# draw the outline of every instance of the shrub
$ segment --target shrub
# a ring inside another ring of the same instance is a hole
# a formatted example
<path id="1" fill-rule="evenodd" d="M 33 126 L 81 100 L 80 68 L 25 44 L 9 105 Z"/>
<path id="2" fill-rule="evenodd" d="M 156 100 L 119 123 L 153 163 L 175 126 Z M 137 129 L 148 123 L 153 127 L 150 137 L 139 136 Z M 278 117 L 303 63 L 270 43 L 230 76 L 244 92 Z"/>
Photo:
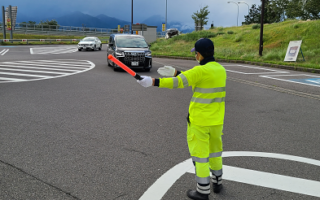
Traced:
<path id="1" fill-rule="evenodd" d="M 220 31 L 216 33 L 218 34 L 216 35 L 221 35 L 225 34 L 225 32 Z"/>
<path id="2" fill-rule="evenodd" d="M 226 32 L 229 34 L 233 34 L 235 32 L 231 31 Z"/>
<path id="3" fill-rule="evenodd" d="M 218 31 L 223 31 L 224 28 L 222 27 L 218 27 Z"/>
<path id="4" fill-rule="evenodd" d="M 261 27 L 260 24 L 256 24 L 252 26 L 252 29 L 259 29 Z"/>
<path id="5" fill-rule="evenodd" d="M 295 29 L 299 28 L 299 24 L 294 24 L 293 27 Z"/>
<path id="6" fill-rule="evenodd" d="M 236 42 L 240 42 L 242 39 L 242 35 L 236 35 L 234 41 Z"/>

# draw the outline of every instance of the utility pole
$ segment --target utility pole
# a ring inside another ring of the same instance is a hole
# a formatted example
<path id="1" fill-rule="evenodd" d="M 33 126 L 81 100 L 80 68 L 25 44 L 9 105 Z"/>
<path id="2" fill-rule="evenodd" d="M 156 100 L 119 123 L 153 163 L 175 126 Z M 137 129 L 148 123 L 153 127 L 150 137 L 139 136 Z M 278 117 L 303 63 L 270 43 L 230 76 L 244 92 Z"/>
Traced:
<path id="1" fill-rule="evenodd" d="M 133 23 L 133 0 L 132 0 L 131 4 L 132 2 L 131 9 L 131 34 L 133 34 L 133 29 L 132 31 Z"/>
<path id="2" fill-rule="evenodd" d="M 9 15 L 11 22 L 10 38 L 12 41 L 13 37 L 13 28 L 12 23 L 13 25 L 12 20 L 12 9 L 11 5 L 9 5 L 9 9 L 8 12 L 9 10 Z M 12 42 L 13 44 L 13 41 Z"/>
<path id="3" fill-rule="evenodd" d="M 6 33 L 5 18 L 5 9 L 3 5 L 2 8 L 2 23 L 3 35 L 3 39 L 6 39 Z"/>
<path id="4" fill-rule="evenodd" d="M 262 1 L 261 14 L 261 23 L 260 36 L 260 40 L 259 51 L 259 55 L 262 56 L 263 48 L 263 32 L 264 18 L 265 4 L 265 0 L 260 0 Z"/>
<path id="5" fill-rule="evenodd" d="M 167 0 L 166 1 L 166 11 L 165 24 L 165 32 L 167 29 Z"/>

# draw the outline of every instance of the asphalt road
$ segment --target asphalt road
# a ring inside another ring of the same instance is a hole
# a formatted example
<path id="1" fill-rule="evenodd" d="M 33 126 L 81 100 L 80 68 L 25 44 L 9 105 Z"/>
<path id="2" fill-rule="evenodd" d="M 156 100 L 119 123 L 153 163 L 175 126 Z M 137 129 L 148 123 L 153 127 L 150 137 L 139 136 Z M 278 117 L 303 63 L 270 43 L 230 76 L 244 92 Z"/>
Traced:
<path id="1" fill-rule="evenodd" d="M 191 88 L 180 90 L 160 89 L 156 87 L 144 88 L 125 72 L 114 72 L 112 68 L 106 65 L 106 46 L 100 51 L 76 51 L 76 46 L 53 46 L 0 46 L 0 81 L 0 200 L 56 200 L 60 199 L 103 200 L 139 200 L 155 185 L 156 189 L 148 199 L 179 200 L 188 199 L 185 194 L 187 190 L 195 188 L 194 174 L 187 172 L 172 181 L 167 179 L 162 183 L 157 182 L 176 166 L 190 158 L 186 140 L 186 117 L 192 93 Z M 226 113 L 223 138 L 225 155 L 224 188 L 221 194 L 211 194 L 209 199 L 253 199 L 320 199 L 320 148 L 319 144 L 320 90 L 320 75 L 272 68 L 225 63 L 221 63 L 227 68 L 228 77 L 227 84 Z M 149 73 L 137 69 L 138 74 L 159 77 L 156 70 L 164 65 L 170 65 L 184 71 L 198 65 L 196 61 L 153 58 L 153 67 Z M 274 155 L 282 155 L 280 159 Z"/>

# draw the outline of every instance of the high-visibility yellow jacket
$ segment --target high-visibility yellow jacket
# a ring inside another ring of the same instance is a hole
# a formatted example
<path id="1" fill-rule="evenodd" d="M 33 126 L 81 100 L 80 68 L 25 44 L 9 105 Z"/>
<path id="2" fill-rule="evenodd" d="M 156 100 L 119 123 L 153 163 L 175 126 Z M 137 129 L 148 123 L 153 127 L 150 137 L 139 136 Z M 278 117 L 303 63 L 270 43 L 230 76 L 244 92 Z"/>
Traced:
<path id="1" fill-rule="evenodd" d="M 189 70 L 182 72 L 177 77 L 167 78 L 159 78 L 159 88 L 167 88 L 172 89 L 181 88 L 185 88 L 192 85 L 193 95 L 190 103 L 189 110 L 189 117 L 190 123 L 201 126 L 209 126 L 220 125 L 224 123 L 225 107 L 225 99 L 226 91 L 225 93 L 226 83 L 226 71 L 223 66 L 216 62 L 209 62 L 204 65 L 196 66 Z"/>

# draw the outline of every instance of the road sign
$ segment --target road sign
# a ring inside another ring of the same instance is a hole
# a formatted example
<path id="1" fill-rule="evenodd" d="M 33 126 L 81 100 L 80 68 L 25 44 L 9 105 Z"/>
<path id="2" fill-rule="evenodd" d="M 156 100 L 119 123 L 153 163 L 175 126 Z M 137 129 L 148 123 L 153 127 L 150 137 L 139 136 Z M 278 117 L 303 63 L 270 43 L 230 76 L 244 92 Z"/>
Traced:
<path id="1" fill-rule="evenodd" d="M 165 32 L 166 30 L 166 24 L 164 22 L 162 25 L 162 32 Z"/>
<path id="2" fill-rule="evenodd" d="M 7 30 L 11 30 L 12 26 L 11 25 L 11 19 L 9 17 L 7 20 Z"/>
<path id="3" fill-rule="evenodd" d="M 147 31 L 147 25 L 145 24 L 133 24 L 132 26 L 132 30 L 135 31 Z"/>
<path id="4" fill-rule="evenodd" d="M 299 53 L 302 42 L 302 40 L 298 41 L 290 41 L 287 51 L 286 56 L 284 61 L 296 61 Z"/>
<path id="5" fill-rule="evenodd" d="M 124 32 L 129 32 L 130 28 L 130 25 L 124 25 Z"/>

